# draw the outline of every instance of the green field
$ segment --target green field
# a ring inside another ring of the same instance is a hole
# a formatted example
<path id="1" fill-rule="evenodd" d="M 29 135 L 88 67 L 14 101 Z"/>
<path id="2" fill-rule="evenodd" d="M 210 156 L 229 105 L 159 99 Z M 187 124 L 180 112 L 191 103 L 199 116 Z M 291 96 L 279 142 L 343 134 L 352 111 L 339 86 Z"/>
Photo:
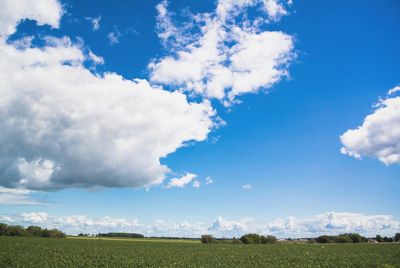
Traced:
<path id="1" fill-rule="evenodd" d="M 118 239 L 60 239 L 25 237 L 8 237 L 2 236 L 0 240 L 0 267 L 400 267 L 400 244 L 287 244 L 265 245 L 204 244 L 184 241 L 171 241 L 167 242 L 158 240 Z"/>

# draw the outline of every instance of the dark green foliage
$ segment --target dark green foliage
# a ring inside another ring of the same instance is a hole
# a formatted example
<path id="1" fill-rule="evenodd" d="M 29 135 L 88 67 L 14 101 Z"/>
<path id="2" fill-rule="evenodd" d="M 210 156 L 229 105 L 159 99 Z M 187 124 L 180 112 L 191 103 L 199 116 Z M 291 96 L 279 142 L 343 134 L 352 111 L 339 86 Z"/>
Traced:
<path id="1" fill-rule="evenodd" d="M 326 235 L 324 235 L 317 237 L 316 240 L 317 243 L 329 243 L 331 242 L 330 237 Z"/>
<path id="2" fill-rule="evenodd" d="M 28 226 L 30 227 L 26 228 L 27 234 L 29 236 L 41 236 L 43 235 L 43 231 L 41 227 L 37 226 Z"/>
<path id="3" fill-rule="evenodd" d="M 217 242 L 216 241 L 213 237 L 212 235 L 202 235 L 201 238 L 201 242 L 204 243 L 208 244 L 213 243 Z"/>
<path id="4" fill-rule="evenodd" d="M 395 242 L 400 242 L 400 233 L 396 233 L 394 239 Z"/>
<path id="5" fill-rule="evenodd" d="M 269 235 L 265 236 L 256 234 L 254 233 L 249 233 L 251 234 L 246 234 L 241 237 L 240 240 L 245 244 L 273 244 L 277 242 L 277 238 L 273 236 Z"/>
<path id="6" fill-rule="evenodd" d="M 41 227 L 37 226 L 29 226 L 29 227 L 25 229 L 24 227 L 17 225 L 8 225 L 1 223 L 0 224 L 0 235 L 13 236 L 26 236 L 45 237 L 58 238 L 62 238 L 66 237 L 65 233 L 61 232 L 60 230 L 54 229 L 50 230 L 46 229 L 42 229 Z"/>
<path id="7" fill-rule="evenodd" d="M 25 236 L 27 234 L 25 229 L 21 226 L 17 225 L 13 226 L 8 226 L 7 229 L 6 235 L 11 236 Z"/>
<path id="8" fill-rule="evenodd" d="M 385 236 L 383 239 L 384 242 L 393 242 L 393 238 Z"/>
<path id="9" fill-rule="evenodd" d="M 381 235 L 376 235 L 375 241 L 376 240 L 378 242 L 383 242 L 383 239 Z"/>
<path id="10" fill-rule="evenodd" d="M 261 243 L 264 244 L 273 244 L 277 243 L 277 239 L 276 237 L 271 235 L 266 235 L 268 236 L 261 236 Z"/>
<path id="11" fill-rule="evenodd" d="M 103 237 L 108 237 L 125 238 L 144 238 L 144 235 L 135 233 L 131 233 L 115 232 L 111 232 L 109 233 L 100 233 L 96 236 Z"/>
<path id="12" fill-rule="evenodd" d="M 260 244 L 261 242 L 261 240 L 260 235 L 253 233 L 249 233 L 251 234 L 246 234 L 242 236 L 241 236 L 240 240 L 245 244 Z"/>
<path id="13" fill-rule="evenodd" d="M 50 229 L 52 230 L 44 229 L 42 235 L 43 237 L 58 238 L 63 238 L 67 236 L 62 232 L 56 229 Z"/>
<path id="14" fill-rule="evenodd" d="M 7 235 L 7 233 L 8 225 L 3 223 L 0 223 L 0 235 Z"/>
<path id="15" fill-rule="evenodd" d="M 321 243 L 357 243 L 368 242 L 368 239 L 358 234 L 354 233 L 349 233 L 347 234 L 343 234 L 336 236 L 331 236 L 323 235 L 316 238 L 316 242 Z"/>

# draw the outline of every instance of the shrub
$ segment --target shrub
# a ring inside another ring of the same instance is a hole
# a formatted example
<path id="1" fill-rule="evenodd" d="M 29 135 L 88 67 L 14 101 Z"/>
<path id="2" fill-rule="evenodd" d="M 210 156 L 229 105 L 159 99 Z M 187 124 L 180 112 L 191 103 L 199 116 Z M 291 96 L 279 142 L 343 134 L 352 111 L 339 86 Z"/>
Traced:
<path id="1" fill-rule="evenodd" d="M 7 235 L 10 236 L 24 236 L 26 235 L 26 231 L 22 226 L 16 225 L 14 226 L 8 226 L 7 231 Z"/>
<path id="2" fill-rule="evenodd" d="M 400 233 L 396 233 L 394 239 L 395 242 L 400 242 Z"/>
<path id="3" fill-rule="evenodd" d="M 43 231 L 41 227 L 35 226 L 29 226 L 26 230 L 28 236 L 41 236 L 43 235 Z"/>
<path id="4" fill-rule="evenodd" d="M 3 223 L 0 223 L 0 235 L 7 235 L 8 225 Z"/>
<path id="5" fill-rule="evenodd" d="M 212 235 L 202 235 L 201 238 L 201 242 L 204 243 L 215 243 L 216 241 L 213 237 Z"/>
<path id="6" fill-rule="evenodd" d="M 271 235 L 266 235 L 268 236 L 261 236 L 261 238 L 260 239 L 262 244 L 273 244 L 277 243 L 277 239 L 276 237 Z"/>
<path id="7" fill-rule="evenodd" d="M 251 234 L 246 234 L 242 236 L 241 236 L 240 240 L 245 244 L 259 244 L 261 243 L 261 239 L 260 235 L 253 233 L 249 233 Z"/>

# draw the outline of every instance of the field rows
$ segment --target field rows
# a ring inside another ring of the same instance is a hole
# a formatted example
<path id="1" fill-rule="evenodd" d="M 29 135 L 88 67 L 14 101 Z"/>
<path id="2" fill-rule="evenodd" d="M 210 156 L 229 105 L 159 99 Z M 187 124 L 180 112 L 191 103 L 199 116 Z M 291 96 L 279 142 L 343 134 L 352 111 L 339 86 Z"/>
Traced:
<path id="1" fill-rule="evenodd" d="M 128 242 L 112 239 L 58 239 L 23 237 L 0 237 L 0 267 L 400 267 L 400 244 L 295 244 L 253 245 L 211 244 L 188 243 L 176 241 L 168 243 L 157 241 L 134 241 Z"/>

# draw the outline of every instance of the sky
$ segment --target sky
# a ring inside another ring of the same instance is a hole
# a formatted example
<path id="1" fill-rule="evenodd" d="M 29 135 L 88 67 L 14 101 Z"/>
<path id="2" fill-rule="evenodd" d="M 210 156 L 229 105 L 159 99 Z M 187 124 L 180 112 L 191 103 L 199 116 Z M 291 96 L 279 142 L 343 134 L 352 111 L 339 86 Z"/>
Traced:
<path id="1" fill-rule="evenodd" d="M 197 237 L 205 233 L 223 237 L 238 236 L 249 231 L 285 237 L 296 237 L 355 232 L 372 236 L 376 234 L 392 235 L 400 230 L 400 194 L 400 84 L 399 75 L 400 5 L 398 1 L 326 1 L 226 0 L 112 1 L 38 0 L 0 0 L 0 223 L 57 227 L 69 234 L 114 231 L 138 232 L 154 236 L 180 236 Z"/>

